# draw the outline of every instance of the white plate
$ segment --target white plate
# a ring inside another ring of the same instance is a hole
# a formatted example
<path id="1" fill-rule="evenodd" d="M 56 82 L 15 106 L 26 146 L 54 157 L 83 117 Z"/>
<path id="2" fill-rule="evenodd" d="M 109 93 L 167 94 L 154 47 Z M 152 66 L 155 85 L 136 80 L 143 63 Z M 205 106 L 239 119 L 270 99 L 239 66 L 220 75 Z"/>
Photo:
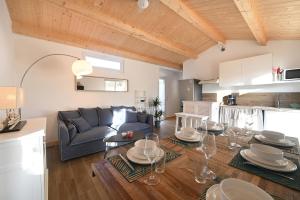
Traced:
<path id="1" fill-rule="evenodd" d="M 212 186 L 207 190 L 206 195 L 206 200 L 221 200 L 221 196 L 219 188 L 219 184 L 216 184 Z"/>
<path id="2" fill-rule="evenodd" d="M 189 137 L 185 136 L 180 133 L 175 133 L 175 137 L 179 139 L 180 140 L 186 141 L 189 142 L 199 142 L 201 138 L 200 134 L 195 134 L 191 137 Z"/>
<path id="3" fill-rule="evenodd" d="M 264 143 L 278 146 L 287 147 L 292 147 L 296 145 L 296 144 L 291 141 L 287 139 L 283 139 L 278 141 L 273 141 L 266 138 L 265 136 L 261 135 L 255 135 L 254 137 L 258 140 Z"/>
<path id="4" fill-rule="evenodd" d="M 264 164 L 259 162 L 251 157 L 247 151 L 247 150 L 250 151 L 249 149 L 245 149 L 240 151 L 240 154 L 243 158 L 252 163 L 263 168 L 264 168 L 275 171 L 284 172 L 292 172 L 296 170 L 297 170 L 297 165 L 292 162 L 293 161 L 288 160 L 288 164 L 284 167 L 277 167 Z M 246 152 L 248 153 L 245 153 Z M 251 156 L 251 153 L 250 154 Z"/>
<path id="5" fill-rule="evenodd" d="M 131 147 L 133 148 L 133 154 L 132 155 L 138 159 L 143 160 L 147 160 L 147 157 L 144 155 L 139 154 L 136 152 L 136 148 L 135 147 Z M 158 150 L 157 148 L 157 151 L 161 151 L 160 147 Z"/>
<path id="6" fill-rule="evenodd" d="M 133 162 L 139 164 L 151 164 L 149 160 L 147 159 L 140 159 L 135 156 L 135 152 L 134 148 L 130 148 L 127 152 L 126 154 L 128 159 Z M 164 153 L 162 152 L 160 154 L 161 156 L 156 159 L 156 161 L 160 160 L 163 157 Z M 159 147 L 160 151 L 162 151 L 164 151 L 160 148 Z"/>
<path id="7" fill-rule="evenodd" d="M 258 156 L 258 155 L 251 151 L 251 149 L 247 149 L 245 152 L 246 156 L 250 157 L 258 162 L 262 163 L 263 164 L 272 166 L 277 167 L 284 167 L 288 165 L 288 161 L 289 161 L 288 159 L 284 158 L 280 160 L 277 160 L 274 162 L 267 160 L 264 159 Z"/>

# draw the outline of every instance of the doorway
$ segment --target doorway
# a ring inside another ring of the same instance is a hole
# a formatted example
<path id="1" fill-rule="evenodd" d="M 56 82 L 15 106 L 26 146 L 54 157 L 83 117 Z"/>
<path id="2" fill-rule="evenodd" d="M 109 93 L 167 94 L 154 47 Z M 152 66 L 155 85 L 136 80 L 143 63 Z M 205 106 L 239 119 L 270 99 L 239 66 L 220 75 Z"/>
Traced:
<path id="1" fill-rule="evenodd" d="M 166 86 L 165 85 L 165 79 L 159 79 L 159 98 L 161 102 L 161 109 L 163 113 L 162 119 L 166 118 L 165 117 L 165 103 L 166 105 L 165 98 L 166 100 L 165 95 L 166 91 L 165 90 Z"/>

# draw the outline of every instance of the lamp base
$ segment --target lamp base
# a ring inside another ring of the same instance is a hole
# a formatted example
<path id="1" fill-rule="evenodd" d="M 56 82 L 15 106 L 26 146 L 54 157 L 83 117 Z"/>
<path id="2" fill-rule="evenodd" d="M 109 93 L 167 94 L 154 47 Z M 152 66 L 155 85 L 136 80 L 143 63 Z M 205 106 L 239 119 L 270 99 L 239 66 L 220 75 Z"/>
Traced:
<path id="1" fill-rule="evenodd" d="M 0 132 L 0 134 L 3 133 L 14 132 L 19 131 L 24 127 L 27 122 L 28 121 L 20 121 L 15 125 L 7 126 L 3 128 Z"/>

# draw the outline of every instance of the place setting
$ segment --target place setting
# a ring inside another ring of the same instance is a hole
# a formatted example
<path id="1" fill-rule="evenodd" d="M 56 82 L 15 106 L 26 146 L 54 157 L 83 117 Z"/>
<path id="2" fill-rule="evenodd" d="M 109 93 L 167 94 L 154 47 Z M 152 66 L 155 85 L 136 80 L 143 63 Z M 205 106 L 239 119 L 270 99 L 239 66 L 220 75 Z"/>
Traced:
<path id="1" fill-rule="evenodd" d="M 148 185 L 155 185 L 159 183 L 159 177 L 156 176 L 155 173 L 163 173 L 165 169 L 165 164 L 170 161 L 175 159 L 181 155 L 180 153 L 176 152 L 165 147 L 159 143 L 159 138 L 157 134 L 151 134 L 143 139 L 139 140 L 134 143 L 134 146 L 128 149 L 125 154 L 119 154 L 108 157 L 107 159 L 124 177 L 128 182 L 132 182 L 149 173 L 150 172 L 150 176 L 143 181 Z"/>
<path id="2" fill-rule="evenodd" d="M 259 134 L 255 134 L 253 138 L 253 139 L 250 140 L 249 143 L 260 143 L 270 145 L 281 149 L 285 152 L 298 155 L 300 154 L 299 149 L 298 143 L 298 139 L 293 137 L 289 137 L 287 136 L 283 133 L 272 131 L 266 130 L 262 130 L 264 131 L 259 132 Z"/>

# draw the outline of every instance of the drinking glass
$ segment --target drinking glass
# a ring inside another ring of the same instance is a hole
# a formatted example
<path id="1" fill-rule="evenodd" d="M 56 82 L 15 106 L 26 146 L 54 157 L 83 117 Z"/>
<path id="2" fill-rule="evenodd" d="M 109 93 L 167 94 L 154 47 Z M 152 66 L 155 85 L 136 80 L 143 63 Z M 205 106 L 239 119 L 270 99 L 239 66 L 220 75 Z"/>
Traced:
<path id="1" fill-rule="evenodd" d="M 228 129 L 227 132 L 228 145 L 227 145 L 230 150 L 234 150 L 232 149 L 236 148 L 237 144 L 236 132 L 231 129 Z"/>
<path id="2" fill-rule="evenodd" d="M 195 166 L 194 173 L 194 178 L 197 183 L 204 184 L 206 183 L 207 173 L 207 161 L 206 156 L 202 149 L 198 149 L 197 153 L 195 157 L 194 166 Z"/>
<path id="3" fill-rule="evenodd" d="M 245 135 L 251 135 L 252 133 L 253 126 L 254 122 L 254 118 L 253 114 L 248 114 L 247 116 L 246 114 L 245 121 L 245 131 L 246 129 Z"/>
<path id="4" fill-rule="evenodd" d="M 144 155 L 146 156 L 149 161 L 151 165 L 151 171 L 150 176 L 146 179 L 144 180 L 145 184 L 150 185 L 157 185 L 160 181 L 153 171 L 153 164 L 156 160 L 158 157 L 160 152 L 159 145 L 159 138 L 157 134 L 152 134 L 150 135 L 145 137 L 145 142 Z"/>
<path id="5" fill-rule="evenodd" d="M 215 138 L 215 135 L 213 134 L 209 134 L 207 132 L 203 139 L 202 147 L 203 153 L 204 151 L 208 164 L 209 159 L 210 159 L 216 154 L 217 150 Z M 216 178 L 216 176 L 214 172 L 207 167 L 206 173 L 207 177 L 207 179 L 212 179 L 212 180 Z"/>
<path id="6" fill-rule="evenodd" d="M 155 162 L 155 172 L 158 173 L 164 173 L 165 169 L 166 158 L 166 154 L 165 151 L 158 151 L 160 152 L 158 157 L 161 158 Z"/>

